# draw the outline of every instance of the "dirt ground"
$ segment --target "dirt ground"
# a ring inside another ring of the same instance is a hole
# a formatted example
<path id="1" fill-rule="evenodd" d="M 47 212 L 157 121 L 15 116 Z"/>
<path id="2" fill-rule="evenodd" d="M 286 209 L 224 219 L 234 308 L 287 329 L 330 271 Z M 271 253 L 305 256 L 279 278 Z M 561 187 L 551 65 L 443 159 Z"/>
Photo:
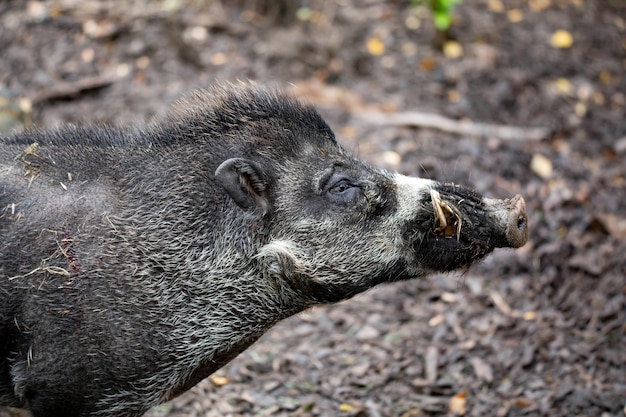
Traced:
<path id="1" fill-rule="evenodd" d="M 407 174 L 466 184 L 489 196 L 504 198 L 520 192 L 529 204 L 530 243 L 518 250 L 500 250 L 466 272 L 381 287 L 342 304 L 313 309 L 282 323 L 225 368 L 184 395 L 149 412 L 149 417 L 208 416 L 324 416 L 397 417 L 455 415 L 480 416 L 622 416 L 626 415 L 626 0 L 470 0 L 456 8 L 454 25 L 447 40 L 437 34 L 425 10 L 411 7 L 408 1 L 327 1 L 91 0 L 17 1 L 0 2 L 0 125 L 6 130 L 22 124 L 49 127 L 68 122 L 140 123 L 164 112 L 168 104 L 188 91 L 224 80 L 248 79 L 286 89 L 316 104 L 344 145 L 372 163 Z M 446 118 L 440 128 L 427 127 L 435 114 Z M 501 126 L 521 128 L 508 135 Z M 19 414 L 0 410 L 1 417 Z"/>

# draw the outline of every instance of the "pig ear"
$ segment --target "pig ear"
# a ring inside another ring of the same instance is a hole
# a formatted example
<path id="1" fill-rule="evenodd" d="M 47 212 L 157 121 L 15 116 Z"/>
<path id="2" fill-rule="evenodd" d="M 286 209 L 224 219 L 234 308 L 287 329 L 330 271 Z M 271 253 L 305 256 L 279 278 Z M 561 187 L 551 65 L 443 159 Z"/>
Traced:
<path id="1" fill-rule="evenodd" d="M 225 161 L 216 169 L 215 174 L 216 180 L 225 190 L 232 199 L 242 208 L 246 210 L 257 210 L 264 216 L 269 210 L 269 201 L 267 195 L 267 185 L 268 183 L 262 170 L 257 164 L 252 161 L 241 158 L 233 158 Z"/>

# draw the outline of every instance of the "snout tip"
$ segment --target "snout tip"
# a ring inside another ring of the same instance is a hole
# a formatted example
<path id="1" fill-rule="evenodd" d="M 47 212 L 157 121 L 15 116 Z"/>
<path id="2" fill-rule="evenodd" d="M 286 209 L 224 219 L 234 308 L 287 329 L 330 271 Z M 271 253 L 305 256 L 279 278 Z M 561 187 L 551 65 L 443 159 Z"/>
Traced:
<path id="1" fill-rule="evenodd" d="M 529 235 L 528 220 L 525 201 L 522 196 L 518 194 L 507 202 L 509 204 L 506 204 L 508 211 L 506 227 L 505 231 L 506 239 L 510 247 L 515 248 L 519 248 L 526 244 Z"/>

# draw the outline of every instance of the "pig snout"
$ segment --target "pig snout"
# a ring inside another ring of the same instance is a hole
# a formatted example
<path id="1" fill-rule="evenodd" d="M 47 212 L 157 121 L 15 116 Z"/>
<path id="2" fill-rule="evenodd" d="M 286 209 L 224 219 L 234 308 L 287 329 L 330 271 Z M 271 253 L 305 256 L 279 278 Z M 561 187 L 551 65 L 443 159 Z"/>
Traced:
<path id="1" fill-rule="evenodd" d="M 473 264 L 497 248 L 507 247 L 516 248 L 523 246 L 528 238 L 528 230 L 525 200 L 518 195 L 510 199 L 502 200 L 485 198 L 472 190 L 453 184 L 436 184 L 429 189 L 429 195 L 423 197 L 425 212 L 429 213 L 428 217 L 420 216 L 415 228 L 424 232 L 426 239 L 421 239 L 417 242 L 416 249 L 420 263 L 435 271 L 448 271 Z"/>
<path id="2" fill-rule="evenodd" d="M 485 199 L 485 204 L 491 208 L 496 224 L 496 230 L 500 231 L 496 235 L 495 247 L 505 247 L 518 248 L 522 246 L 527 242 L 529 233 L 528 222 L 526 210 L 526 204 L 521 194 L 507 200 Z"/>

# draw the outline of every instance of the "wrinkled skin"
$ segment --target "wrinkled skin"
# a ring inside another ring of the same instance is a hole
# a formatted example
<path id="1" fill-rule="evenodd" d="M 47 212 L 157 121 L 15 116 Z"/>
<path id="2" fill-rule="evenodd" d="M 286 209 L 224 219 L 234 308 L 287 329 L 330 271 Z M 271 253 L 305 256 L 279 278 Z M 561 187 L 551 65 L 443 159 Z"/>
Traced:
<path id="1" fill-rule="evenodd" d="M 276 322 L 311 306 L 345 299 L 381 283 L 422 277 L 430 273 L 468 267 L 498 247 L 520 247 L 528 237 L 524 199 L 490 200 L 464 188 L 379 170 L 352 156 L 338 145 L 331 130 L 314 109 L 282 95 L 247 85 L 226 85 L 179 102 L 169 117 L 145 128 L 69 127 L 53 131 L 24 133 L 0 139 L 0 405 L 30 408 L 35 417 L 68 416 L 138 416 L 151 407 L 180 394 L 231 360 Z"/>

